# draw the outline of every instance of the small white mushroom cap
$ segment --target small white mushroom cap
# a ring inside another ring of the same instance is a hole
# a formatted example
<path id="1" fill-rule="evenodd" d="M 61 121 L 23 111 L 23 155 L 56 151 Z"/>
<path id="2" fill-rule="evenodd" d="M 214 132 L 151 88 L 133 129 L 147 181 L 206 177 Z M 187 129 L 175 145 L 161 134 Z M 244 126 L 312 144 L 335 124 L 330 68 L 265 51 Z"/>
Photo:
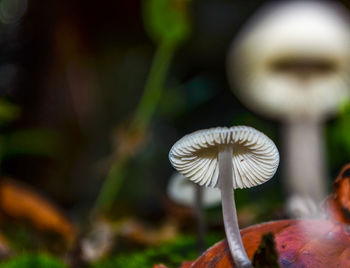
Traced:
<path id="1" fill-rule="evenodd" d="M 179 204 L 187 206 L 194 206 L 195 202 L 195 197 L 196 193 L 195 184 L 189 181 L 186 177 L 176 171 L 171 177 L 167 187 L 168 196 L 174 201 Z M 217 205 L 221 203 L 221 193 L 219 189 L 215 188 L 204 188 L 202 193 L 203 195 L 203 206 L 207 208 Z"/>
<path id="2" fill-rule="evenodd" d="M 268 5 L 255 15 L 246 25 L 233 43 L 228 57 L 228 75 L 235 92 L 242 102 L 253 110 L 272 117 L 282 119 L 291 119 L 303 117 L 309 117 L 321 120 L 337 112 L 340 103 L 350 97 L 349 85 L 350 69 L 350 22 L 347 10 L 334 1 L 292 1 Z"/>
<path id="3" fill-rule="evenodd" d="M 267 136 L 253 128 L 245 126 L 236 126 L 231 128 L 221 127 L 197 131 L 191 134 L 186 135 L 174 144 L 170 151 L 169 156 L 170 161 L 174 168 L 192 181 L 201 185 L 212 187 L 218 187 L 220 179 L 219 175 L 218 154 L 221 146 L 232 146 L 233 153 L 232 157 L 233 171 L 233 185 L 234 189 L 241 188 L 247 188 L 261 184 L 271 178 L 275 173 L 279 163 L 279 154 L 275 145 Z"/>

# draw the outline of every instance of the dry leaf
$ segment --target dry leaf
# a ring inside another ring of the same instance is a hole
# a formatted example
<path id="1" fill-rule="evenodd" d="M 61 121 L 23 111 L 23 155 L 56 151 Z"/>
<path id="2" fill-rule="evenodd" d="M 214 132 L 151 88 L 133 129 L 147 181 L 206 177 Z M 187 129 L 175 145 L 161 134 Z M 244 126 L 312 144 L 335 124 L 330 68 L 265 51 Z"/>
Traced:
<path id="1" fill-rule="evenodd" d="M 350 234 L 347 226 L 329 221 L 323 220 L 282 220 L 258 225 L 247 228 L 241 231 L 242 239 L 249 258 L 251 259 L 256 251 L 261 241 L 262 236 L 271 231 L 275 237 L 276 248 L 279 256 L 279 263 L 281 268 L 300 267 L 323 267 L 327 268 L 338 267 L 350 267 Z M 226 240 L 223 240 L 209 249 L 192 264 L 191 268 L 223 268 L 234 267 L 233 262 Z"/>
<path id="2" fill-rule="evenodd" d="M 68 243 L 72 243 L 75 238 L 75 229 L 69 220 L 51 203 L 49 201 L 22 184 L 10 179 L 3 180 L 0 184 L 0 210 L 6 215 L 18 221 L 26 221 L 30 223 L 35 227 L 43 231 L 48 231 L 55 232 L 63 236 Z"/>
<path id="3" fill-rule="evenodd" d="M 334 187 L 333 194 L 329 196 L 325 202 L 325 206 L 327 213 L 332 220 L 336 222 L 341 222 L 346 224 L 350 224 L 350 164 L 348 164 L 343 167 L 334 183 Z"/>

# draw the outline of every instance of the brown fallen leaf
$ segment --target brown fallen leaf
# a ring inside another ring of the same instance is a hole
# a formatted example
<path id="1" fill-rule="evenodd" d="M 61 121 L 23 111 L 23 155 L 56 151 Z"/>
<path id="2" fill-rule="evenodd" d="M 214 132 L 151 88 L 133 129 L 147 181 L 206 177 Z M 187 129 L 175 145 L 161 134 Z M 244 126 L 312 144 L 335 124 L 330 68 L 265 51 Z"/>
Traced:
<path id="1" fill-rule="evenodd" d="M 2 178 L 0 185 L 0 211 L 7 216 L 18 221 L 24 221 L 28 222 L 36 228 L 40 230 L 58 233 L 70 244 L 74 241 L 76 234 L 75 228 L 72 224 L 59 210 L 59 209 L 46 199 L 23 184 L 8 178 Z"/>
<path id="2" fill-rule="evenodd" d="M 348 164 L 343 167 L 334 183 L 334 187 L 333 194 L 329 196 L 326 200 L 324 204 L 326 211 L 330 219 L 336 222 L 341 222 L 346 224 L 350 224 L 350 164 Z"/>
<path id="3" fill-rule="evenodd" d="M 350 267 L 350 234 L 347 227 L 342 224 L 324 220 L 281 220 L 257 225 L 249 227 L 241 231 L 243 243 L 249 258 L 252 259 L 259 246 L 263 235 L 269 232 L 273 233 L 275 237 L 276 249 L 278 253 L 278 262 L 281 268 L 299 267 L 320 268 Z M 192 263 L 191 268 L 224 268 L 235 267 L 226 240 L 223 240 L 212 247 L 205 252 L 197 260 Z"/>

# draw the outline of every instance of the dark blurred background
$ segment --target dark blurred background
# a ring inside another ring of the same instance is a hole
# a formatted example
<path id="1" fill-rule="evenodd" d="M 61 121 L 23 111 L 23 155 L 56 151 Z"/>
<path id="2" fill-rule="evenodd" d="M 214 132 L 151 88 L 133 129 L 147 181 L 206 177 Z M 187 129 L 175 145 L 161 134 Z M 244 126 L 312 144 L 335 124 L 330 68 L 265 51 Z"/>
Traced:
<path id="1" fill-rule="evenodd" d="M 33 185 L 69 210 L 81 207 L 89 207 L 94 201 L 110 165 L 109 158 L 113 151 L 115 129 L 131 117 L 140 99 L 156 46 L 144 31 L 140 1 L 103 1 L 98 3 L 91 1 L 46 1 L 4 0 L 2 4 L 0 85 L 3 98 L 18 106 L 20 113 L 16 119 L 3 125 L 1 131 L 4 138 L 9 144 L 4 143 L 5 150 L 1 167 L 3 175 L 15 177 Z M 191 36 L 177 50 L 169 71 L 163 96 L 151 124 L 150 139 L 146 146 L 134 160 L 124 186 L 127 190 L 122 192 L 136 206 L 148 206 L 148 210 L 159 210 L 155 194 L 162 191 L 173 171 L 168 161 L 167 154 L 173 143 L 183 135 L 198 129 L 242 123 L 253 125 L 275 136 L 275 125 L 249 113 L 235 98 L 228 86 L 225 67 L 226 55 L 231 41 L 240 26 L 264 1 L 195 1 L 190 3 Z"/>
<path id="2" fill-rule="evenodd" d="M 28 184 L 62 208 L 76 222 L 81 222 L 90 214 L 105 179 L 112 165 L 116 161 L 115 154 L 120 141 L 120 130 L 131 121 L 142 95 L 157 45 L 145 30 L 145 18 L 141 1 L 84 1 L 52 0 L 48 1 L 0 0 L 0 134 L 1 176 L 10 177 Z M 128 160 L 121 185 L 110 213 L 116 218 L 129 216 L 141 218 L 153 225 L 159 223 L 167 212 L 164 202 L 168 180 L 174 171 L 168 160 L 168 153 L 172 145 L 184 135 L 193 131 L 211 127 L 243 124 L 252 126 L 264 132 L 280 146 L 279 124 L 248 111 L 235 97 L 227 82 L 226 67 L 226 58 L 229 47 L 238 30 L 265 1 L 223 0 L 205 0 L 199 1 L 177 0 L 188 7 L 190 35 L 175 50 L 165 80 L 163 93 L 147 128 L 145 142 Z M 280 216 L 284 195 L 278 175 L 258 189 L 237 191 L 238 209 L 258 202 L 263 207 L 260 218 L 249 221 L 270 220 Z M 327 154 L 330 171 L 330 178 L 334 178 L 340 167 L 348 161 L 350 154 L 350 139 L 333 133 L 340 128 L 339 117 L 327 123 Z M 343 120 L 347 122 L 348 114 L 344 114 Z"/>

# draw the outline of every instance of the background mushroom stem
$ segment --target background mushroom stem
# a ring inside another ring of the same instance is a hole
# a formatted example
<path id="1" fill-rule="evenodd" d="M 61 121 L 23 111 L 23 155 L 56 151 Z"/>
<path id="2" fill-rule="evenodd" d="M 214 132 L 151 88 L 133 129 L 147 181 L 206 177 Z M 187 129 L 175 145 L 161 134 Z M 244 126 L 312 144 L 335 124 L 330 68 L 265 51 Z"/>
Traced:
<path id="1" fill-rule="evenodd" d="M 222 208 L 224 221 L 224 225 L 227 239 L 231 253 L 236 266 L 240 268 L 247 268 L 252 267 L 251 262 L 248 257 L 243 246 L 239 228 L 238 223 L 236 208 L 234 199 L 233 182 L 233 176 L 232 153 L 232 146 L 228 145 L 229 146 L 223 146 L 219 149 L 218 160 L 219 164 L 219 168 L 220 188 L 222 196 Z"/>
<path id="2" fill-rule="evenodd" d="M 206 228 L 203 215 L 203 192 L 202 187 L 198 185 L 194 185 L 195 189 L 195 210 L 197 223 L 198 245 L 198 249 L 200 254 L 206 249 L 205 242 L 205 238 Z"/>
<path id="3" fill-rule="evenodd" d="M 290 200 L 292 200 L 295 195 L 299 198 L 307 200 L 311 200 L 317 204 L 321 202 L 325 196 L 325 161 L 322 141 L 324 140 L 323 129 L 321 125 L 316 121 L 308 119 L 289 122 L 283 128 L 283 135 L 285 151 L 285 161 L 286 165 L 285 169 L 287 181 L 287 186 L 288 190 L 292 195 Z M 303 210 L 307 209 L 307 204 L 305 204 L 305 208 L 300 208 L 296 207 L 292 204 L 288 204 L 289 210 Z M 309 211 L 309 216 L 316 216 L 317 211 Z M 290 211 L 294 215 L 298 215 L 297 211 Z"/>

